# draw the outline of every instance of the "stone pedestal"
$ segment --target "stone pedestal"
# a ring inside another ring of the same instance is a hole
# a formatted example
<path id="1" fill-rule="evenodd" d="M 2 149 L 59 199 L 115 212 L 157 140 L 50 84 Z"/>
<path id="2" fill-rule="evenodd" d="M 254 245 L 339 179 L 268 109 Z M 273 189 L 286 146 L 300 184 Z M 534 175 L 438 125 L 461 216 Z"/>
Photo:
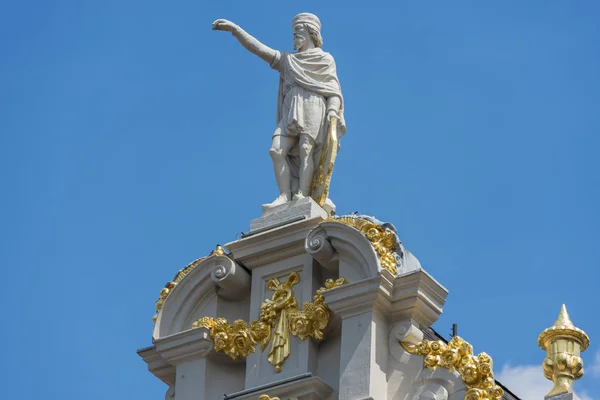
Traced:
<path id="1" fill-rule="evenodd" d="M 309 196 L 303 199 L 286 203 L 263 211 L 261 217 L 250 222 L 250 231 L 261 231 L 304 219 L 323 218 L 327 218 L 327 212 L 322 208 Z"/>
<path id="2" fill-rule="evenodd" d="M 580 400 L 578 396 L 574 393 L 561 393 L 563 394 L 559 394 L 551 396 L 545 396 L 544 399 L 547 400 Z"/>

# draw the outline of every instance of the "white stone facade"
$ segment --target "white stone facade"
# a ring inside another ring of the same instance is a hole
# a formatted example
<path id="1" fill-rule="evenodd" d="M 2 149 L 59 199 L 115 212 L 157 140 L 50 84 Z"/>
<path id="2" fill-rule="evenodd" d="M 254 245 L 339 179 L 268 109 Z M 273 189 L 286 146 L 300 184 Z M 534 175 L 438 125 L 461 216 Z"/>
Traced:
<path id="1" fill-rule="evenodd" d="M 280 398 L 357 400 L 364 399 L 416 400 L 420 399 L 455 400 L 464 399 L 465 387 L 459 375 L 442 369 L 431 371 L 423 367 L 423 357 L 409 354 L 400 346 L 400 340 L 415 343 L 423 339 L 423 331 L 439 319 L 448 291 L 421 268 L 394 275 L 381 266 L 377 253 L 365 235 L 353 227 L 327 219 L 326 214 L 314 204 L 304 208 L 309 211 L 292 221 L 282 225 L 275 221 L 252 224 L 257 228 L 241 239 L 224 245 L 230 255 L 210 255 L 191 271 L 170 293 L 158 315 L 152 338 L 152 346 L 138 351 L 151 372 L 168 385 L 166 400 L 255 399 L 262 394 Z M 291 272 L 298 272 L 301 281 L 293 288 L 299 305 L 312 299 L 315 292 L 328 279 L 346 278 L 349 283 L 322 292 L 332 315 L 322 342 L 291 336 L 291 353 L 283 365 L 281 372 L 277 373 L 267 359 L 267 350 L 261 352 L 259 348 L 244 359 L 233 360 L 223 353 L 215 351 L 209 329 L 202 327 L 192 329 L 192 323 L 202 317 L 222 317 L 230 321 L 238 319 L 250 322 L 258 319 L 261 304 L 272 295 L 265 283 L 274 277 L 284 281 Z"/>

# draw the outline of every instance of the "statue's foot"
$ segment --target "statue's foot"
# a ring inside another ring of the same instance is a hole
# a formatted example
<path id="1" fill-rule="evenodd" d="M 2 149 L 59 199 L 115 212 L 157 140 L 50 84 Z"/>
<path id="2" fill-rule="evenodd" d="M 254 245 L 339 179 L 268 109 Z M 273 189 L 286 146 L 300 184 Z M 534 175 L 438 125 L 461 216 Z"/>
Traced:
<path id="1" fill-rule="evenodd" d="M 302 199 L 306 197 L 302 192 L 303 191 L 298 191 L 298 193 L 294 194 L 293 199 L 291 200 L 296 201 Z"/>
<path id="2" fill-rule="evenodd" d="M 263 204 L 262 207 L 264 209 L 269 209 L 286 203 L 290 201 L 290 194 L 286 192 L 281 194 L 272 202 L 267 204 Z"/>

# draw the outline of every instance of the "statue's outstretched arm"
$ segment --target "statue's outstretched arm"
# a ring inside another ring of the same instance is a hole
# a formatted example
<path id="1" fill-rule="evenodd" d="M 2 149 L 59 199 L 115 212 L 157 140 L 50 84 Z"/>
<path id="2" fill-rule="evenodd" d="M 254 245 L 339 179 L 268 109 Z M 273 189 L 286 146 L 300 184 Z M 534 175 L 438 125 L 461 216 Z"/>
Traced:
<path id="1" fill-rule="evenodd" d="M 229 31 L 247 50 L 256 55 L 268 63 L 272 63 L 277 54 L 277 51 L 263 44 L 234 23 L 224 19 L 217 19 L 212 26 L 213 30 Z"/>

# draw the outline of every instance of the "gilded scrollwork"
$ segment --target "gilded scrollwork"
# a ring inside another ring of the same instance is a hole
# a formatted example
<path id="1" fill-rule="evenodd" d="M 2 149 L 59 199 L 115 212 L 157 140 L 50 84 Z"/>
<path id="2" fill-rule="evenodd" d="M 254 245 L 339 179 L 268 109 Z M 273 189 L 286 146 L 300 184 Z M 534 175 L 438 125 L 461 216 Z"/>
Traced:
<path id="1" fill-rule="evenodd" d="M 501 400 L 504 392 L 502 388 L 495 382 L 493 371 L 493 362 L 491 357 L 483 352 L 475 357 L 472 346 L 462 338 L 456 336 L 449 342 L 424 340 L 414 345 L 401 343 L 402 347 L 409 353 L 424 356 L 424 366 L 430 369 L 445 368 L 452 372 L 457 371 L 468 388 L 464 400 Z"/>
<path id="2" fill-rule="evenodd" d="M 349 215 L 347 216 L 334 216 L 329 218 L 328 221 L 338 222 L 355 228 L 361 232 L 369 241 L 378 255 L 381 266 L 394 275 L 397 273 L 397 247 L 398 239 L 396 234 L 392 229 L 387 229 L 383 226 L 375 223 L 366 218 L 355 215 Z"/>
<path id="3" fill-rule="evenodd" d="M 249 323 L 238 319 L 231 324 L 224 318 L 218 318 L 204 317 L 193 323 L 192 328 L 204 327 L 208 328 L 213 339 L 215 351 L 223 352 L 233 359 L 244 358 L 256 351 L 256 346 L 260 345 L 262 352 L 271 344 L 267 359 L 274 367 L 276 372 L 280 372 L 283 364 L 290 354 L 291 350 L 290 334 L 296 336 L 301 340 L 311 337 L 317 340 L 323 339 L 324 330 L 328 324 L 330 316 L 329 310 L 324 301 L 323 291 L 348 283 L 344 278 L 326 281 L 324 286 L 316 291 L 313 302 L 304 302 L 304 310 L 299 310 L 297 300 L 293 292 L 293 286 L 299 283 L 301 277 L 294 271 L 288 277 L 286 281 L 282 282 L 275 278 L 267 281 L 267 288 L 273 292 L 271 298 L 264 301 L 261 306 L 259 320 Z"/>

